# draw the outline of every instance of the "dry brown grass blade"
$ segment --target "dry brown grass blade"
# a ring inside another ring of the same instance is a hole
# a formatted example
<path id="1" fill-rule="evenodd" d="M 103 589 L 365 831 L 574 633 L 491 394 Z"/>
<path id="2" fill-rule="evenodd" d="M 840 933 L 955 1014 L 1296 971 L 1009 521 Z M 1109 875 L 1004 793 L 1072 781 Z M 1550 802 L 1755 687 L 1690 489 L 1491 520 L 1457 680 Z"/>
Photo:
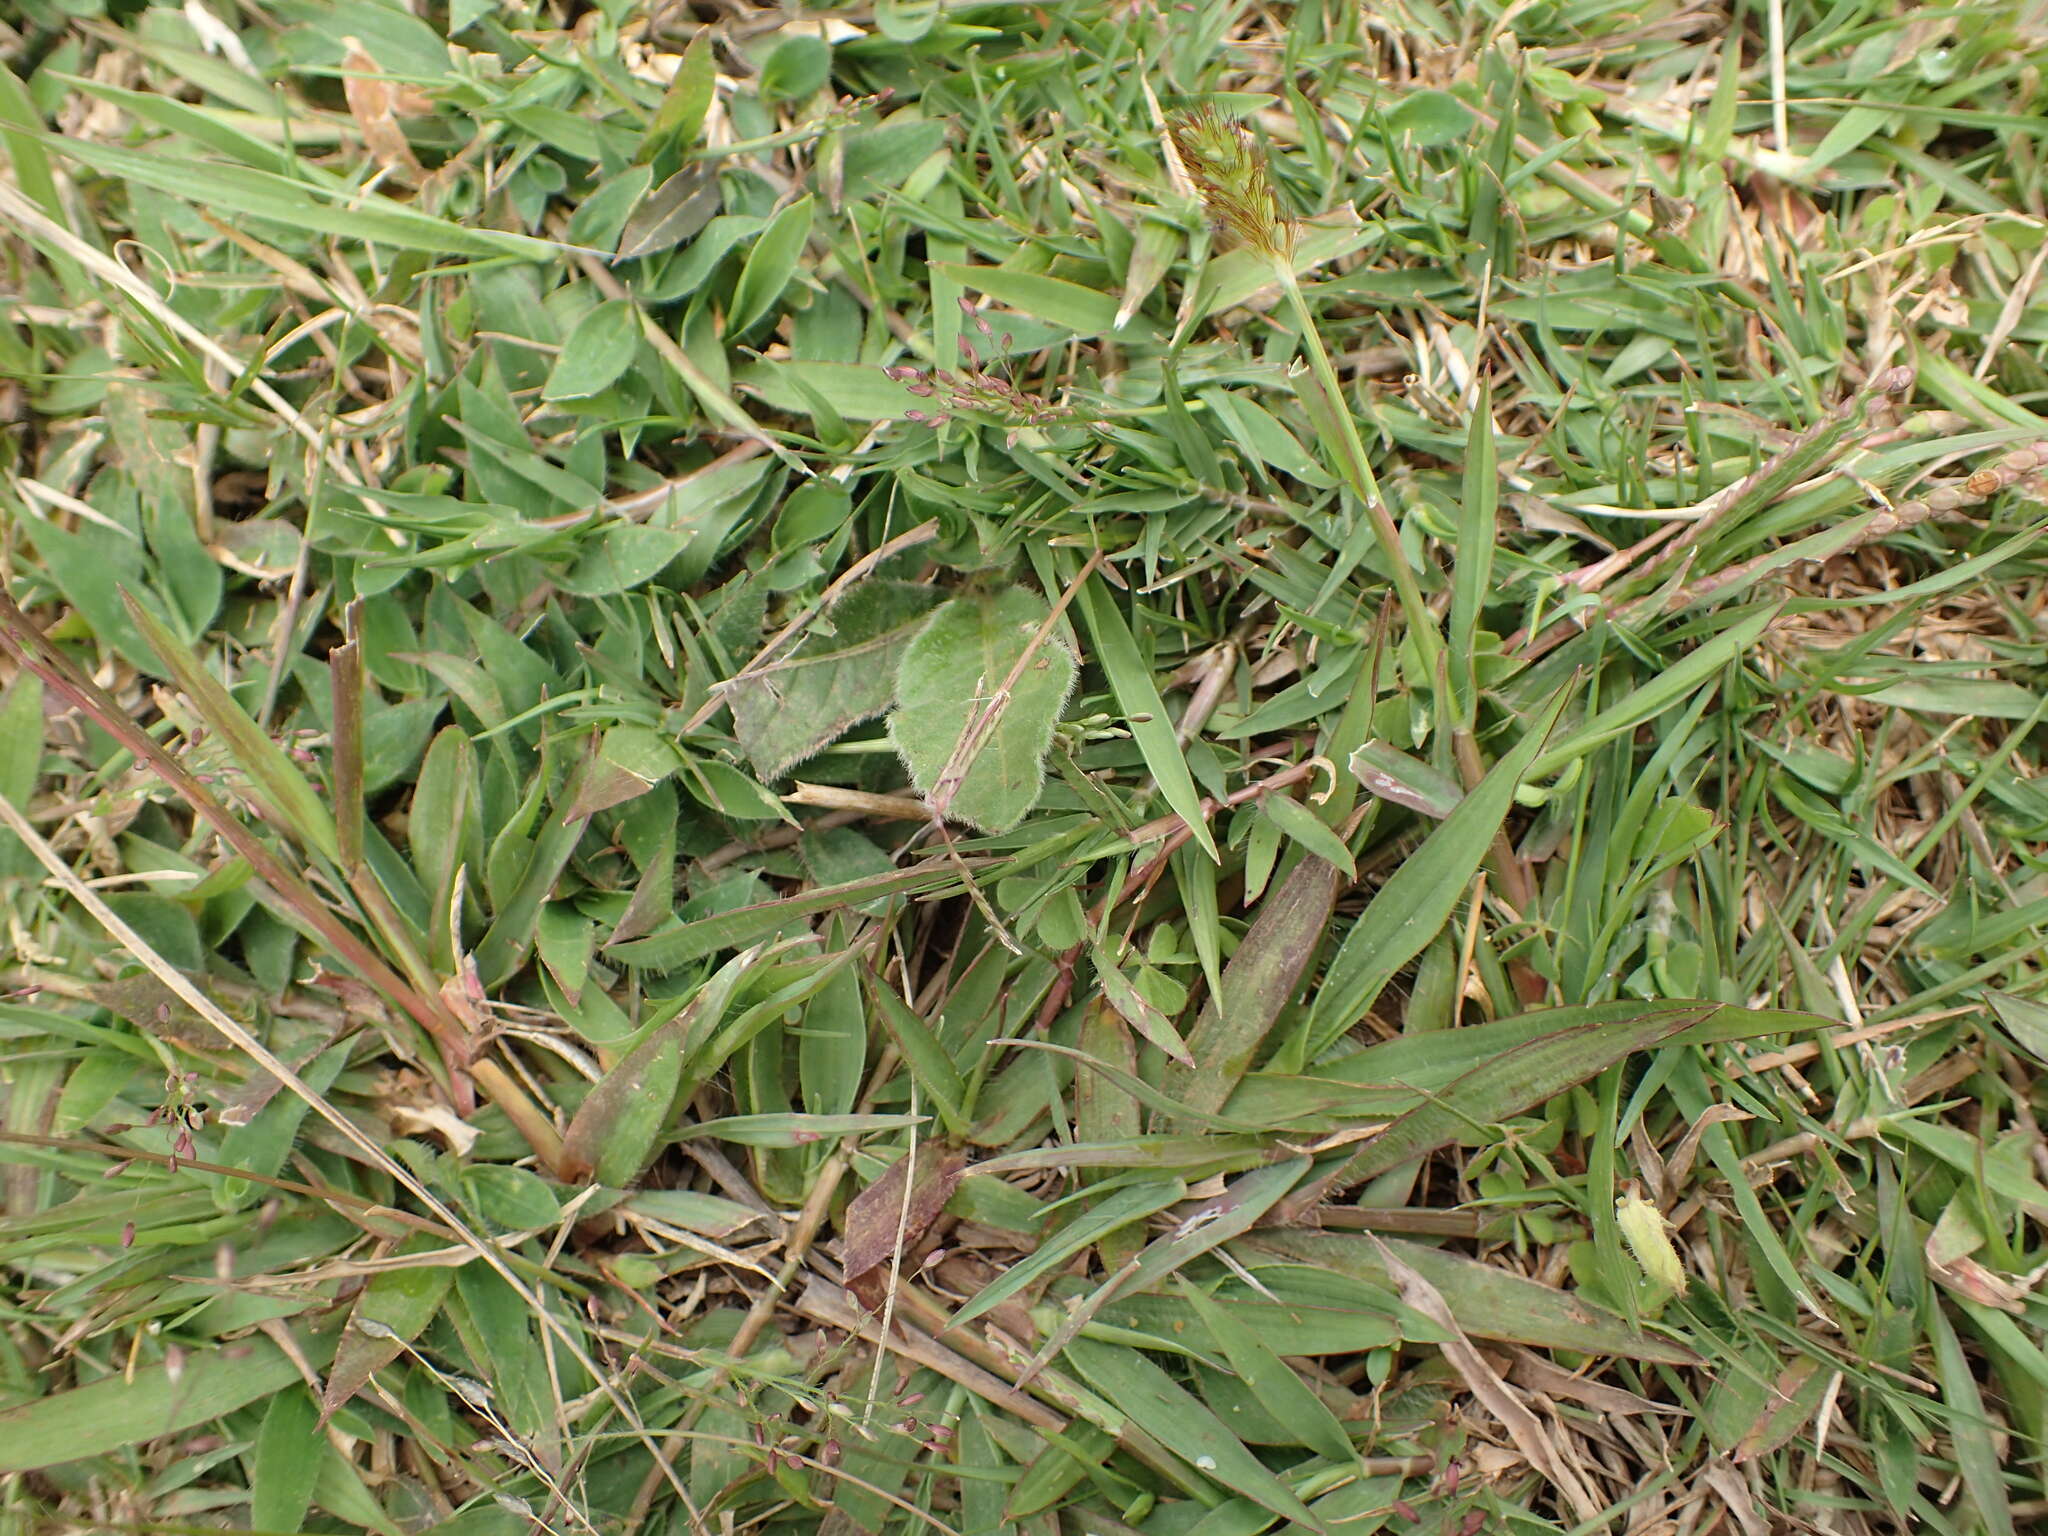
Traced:
<path id="1" fill-rule="evenodd" d="M 1536 1417 L 1465 1336 L 1438 1290 L 1377 1239 L 1373 1240 L 1403 1300 L 1446 1332 L 1438 1346 L 1474 1395 L 1502 1424 L 1530 1464 L 1559 1490 L 1580 1522 L 1589 1523 L 1601 1519 L 1605 1506 L 1594 1496 L 1583 1477 Z"/>

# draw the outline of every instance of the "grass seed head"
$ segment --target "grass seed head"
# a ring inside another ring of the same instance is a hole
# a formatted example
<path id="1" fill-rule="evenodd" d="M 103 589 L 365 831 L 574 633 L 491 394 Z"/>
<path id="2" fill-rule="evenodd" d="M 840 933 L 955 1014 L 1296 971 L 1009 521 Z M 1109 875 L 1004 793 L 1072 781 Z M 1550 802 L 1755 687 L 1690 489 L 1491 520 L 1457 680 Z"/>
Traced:
<path id="1" fill-rule="evenodd" d="M 1269 181 L 1263 150 L 1239 123 L 1224 118 L 1207 105 L 1171 114 L 1167 128 L 1174 150 L 1199 191 L 1212 220 L 1269 258 L 1283 258 L 1291 249 L 1292 229 L 1280 215 Z"/>

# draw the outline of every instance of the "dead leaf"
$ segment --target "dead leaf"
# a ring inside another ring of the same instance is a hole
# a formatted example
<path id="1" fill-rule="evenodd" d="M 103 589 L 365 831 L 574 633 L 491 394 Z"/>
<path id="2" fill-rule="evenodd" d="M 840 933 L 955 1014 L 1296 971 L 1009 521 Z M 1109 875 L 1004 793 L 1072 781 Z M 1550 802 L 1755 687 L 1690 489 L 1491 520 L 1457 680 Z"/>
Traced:
<path id="1" fill-rule="evenodd" d="M 388 172 L 409 184 L 417 184 L 426 174 L 397 120 L 402 113 L 416 116 L 421 104 L 416 91 L 409 94 L 385 76 L 357 38 L 343 38 L 347 51 L 342 63 L 344 92 L 348 107 L 368 150 Z"/>
<path id="2" fill-rule="evenodd" d="M 1402 1262 L 1388 1246 L 1373 1239 L 1403 1302 L 1443 1328 L 1446 1337 L 1437 1345 L 1471 1391 L 1501 1423 L 1529 1463 L 1561 1492 L 1581 1522 L 1597 1520 L 1604 1507 L 1561 1453 L 1539 1420 L 1491 1367 L 1461 1329 L 1439 1291 L 1419 1273 Z"/>
<path id="3" fill-rule="evenodd" d="M 925 1147 L 900 1159 L 850 1202 L 843 1223 L 843 1263 L 845 1288 L 870 1312 L 882 1310 L 887 1298 L 890 1272 L 902 1254 L 906 1258 L 928 1231 L 955 1190 L 968 1164 L 964 1149 Z"/>
<path id="4" fill-rule="evenodd" d="M 388 1106 L 387 1115 L 393 1129 L 403 1135 L 431 1134 L 440 1137 L 452 1152 L 459 1156 L 467 1156 L 481 1135 L 481 1130 L 457 1117 L 447 1106 L 436 1103 L 421 1105 L 394 1103 Z"/>
<path id="5" fill-rule="evenodd" d="M 1716 1104 L 1706 1107 L 1698 1120 L 1688 1131 L 1665 1165 L 1665 1188 L 1678 1189 L 1685 1187 L 1700 1141 L 1706 1130 L 1715 1125 L 1752 1119 L 1752 1115 L 1731 1105 Z"/>
<path id="6" fill-rule="evenodd" d="M 1702 1472 L 1703 1479 L 1735 1518 L 1745 1536 L 1770 1536 L 1772 1526 L 1757 1509 L 1748 1487 L 1741 1475 L 1727 1462 L 1717 1458 L 1707 1463 Z"/>
<path id="7" fill-rule="evenodd" d="M 1509 1372 L 1509 1380 L 1550 1397 L 1572 1399 L 1609 1416 L 1681 1413 L 1677 1407 L 1658 1403 L 1634 1393 L 1566 1371 L 1532 1351 L 1518 1347 L 1513 1350 L 1514 1363 Z"/>
<path id="8" fill-rule="evenodd" d="M 2024 1313 L 2026 1299 L 2032 1292 L 2031 1279 L 2016 1280 L 1997 1274 L 1972 1258 L 1964 1256 L 1943 1263 L 1929 1255 L 1929 1270 L 1941 1284 L 1967 1300 L 2016 1315 Z"/>

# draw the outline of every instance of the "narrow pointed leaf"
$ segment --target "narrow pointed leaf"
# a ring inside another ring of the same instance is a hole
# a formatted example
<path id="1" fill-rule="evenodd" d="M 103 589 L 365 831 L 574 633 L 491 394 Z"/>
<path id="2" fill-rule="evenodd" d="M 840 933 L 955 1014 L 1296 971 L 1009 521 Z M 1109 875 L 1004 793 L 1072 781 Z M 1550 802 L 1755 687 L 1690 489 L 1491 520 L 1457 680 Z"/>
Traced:
<path id="1" fill-rule="evenodd" d="M 334 819 L 313 786 L 280 748 L 160 619 L 130 593 L 122 593 L 130 617 L 179 689 L 185 693 L 206 725 L 225 741 L 236 763 L 248 775 L 265 806 L 302 845 L 332 860 L 339 855 L 339 841 Z"/>
<path id="2" fill-rule="evenodd" d="M 1077 597 L 1097 657 L 1150 772 L 1168 806 L 1186 822 L 1197 844 L 1213 862 L 1219 857 L 1205 817 L 1201 814 L 1201 796 L 1153 679 L 1153 669 L 1144 659 L 1118 606 L 1099 576 L 1090 576 Z"/>
<path id="3" fill-rule="evenodd" d="M 1465 898 L 1468 885 L 1494 843 L 1521 781 L 1527 776 L 1566 700 L 1561 691 L 1528 727 L 1522 737 L 1411 856 L 1405 859 L 1357 920 L 1332 961 L 1310 1013 L 1308 1060 L 1312 1060 L 1361 1018 L 1387 984 L 1436 937 Z"/>
<path id="4" fill-rule="evenodd" d="M 1324 1529 L 1315 1516 L 1209 1409 L 1138 1351 L 1078 1337 L 1067 1344 L 1065 1356 L 1087 1384 L 1168 1449 L 1222 1485 L 1313 1532 Z"/>

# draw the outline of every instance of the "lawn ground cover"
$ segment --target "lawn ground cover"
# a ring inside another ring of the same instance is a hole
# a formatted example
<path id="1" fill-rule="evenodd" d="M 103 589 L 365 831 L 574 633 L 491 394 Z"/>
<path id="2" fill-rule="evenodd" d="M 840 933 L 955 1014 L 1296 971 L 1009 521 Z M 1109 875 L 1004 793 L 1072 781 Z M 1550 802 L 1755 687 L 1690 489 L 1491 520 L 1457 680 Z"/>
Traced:
<path id="1" fill-rule="evenodd" d="M 2048 864 L 2047 522 L 2048 12 L 2034 0 L 1307 4 L 884 0 L 829 9 L 419 0 L 15 0 L 0 36 L 0 1531 L 1251 1536 L 1266 1532 L 2018 1535 L 2047 1528 Z"/>

